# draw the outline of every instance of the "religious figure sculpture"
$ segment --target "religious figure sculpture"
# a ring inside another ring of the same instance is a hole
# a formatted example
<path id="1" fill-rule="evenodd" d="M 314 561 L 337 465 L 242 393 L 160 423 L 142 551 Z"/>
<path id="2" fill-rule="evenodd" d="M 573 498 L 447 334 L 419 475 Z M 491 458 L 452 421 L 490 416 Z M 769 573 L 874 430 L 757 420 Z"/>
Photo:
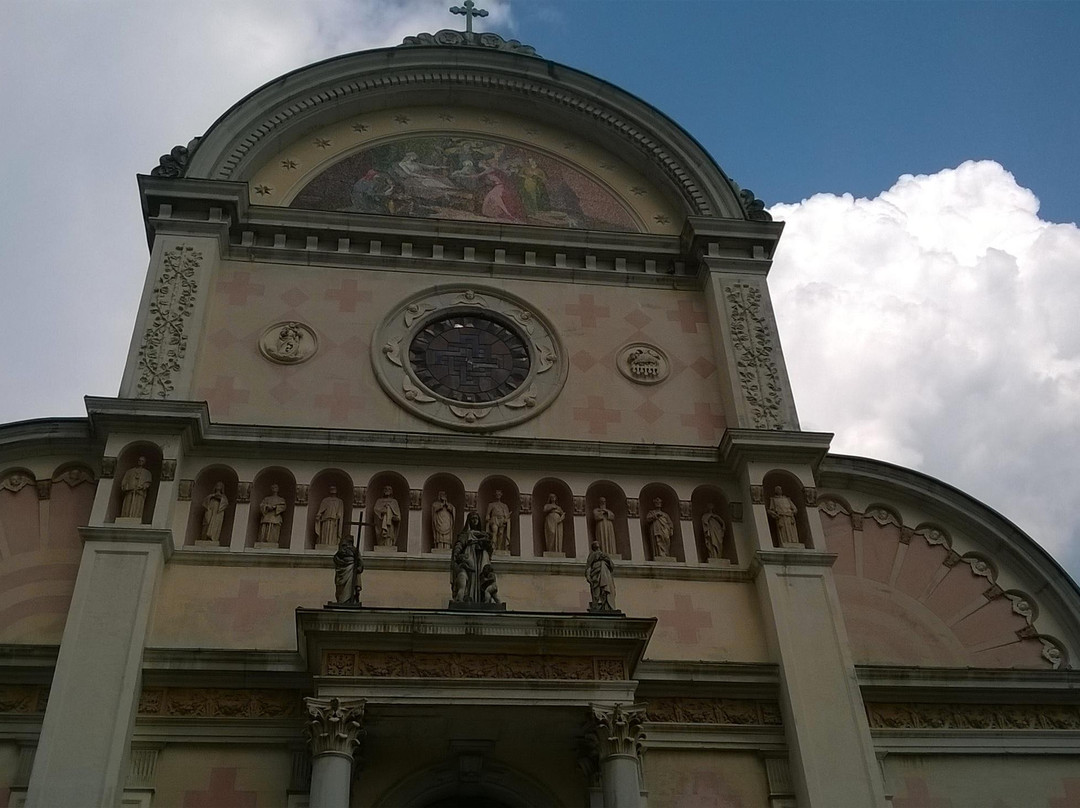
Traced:
<path id="1" fill-rule="evenodd" d="M 495 499 L 487 507 L 485 529 L 490 536 L 496 551 L 509 551 L 510 514 L 510 508 L 502 500 L 503 492 L 497 489 L 494 493 Z"/>
<path id="2" fill-rule="evenodd" d="M 663 509 L 663 501 L 658 497 L 653 500 L 653 509 L 646 514 L 645 520 L 651 541 L 654 558 L 669 558 L 671 541 L 674 530 L 673 521 Z"/>
<path id="3" fill-rule="evenodd" d="M 336 486 L 330 486 L 328 495 L 321 502 L 315 518 L 315 531 L 318 545 L 329 545 L 338 544 L 342 535 L 341 530 L 344 514 L 344 504 L 342 499 L 337 496 Z"/>
<path id="4" fill-rule="evenodd" d="M 491 556 L 494 548 L 490 534 L 482 529 L 480 517 L 476 512 L 470 512 L 466 518 L 464 527 L 455 540 L 451 555 L 451 569 L 452 603 L 499 603 L 495 574 L 491 564 Z"/>
<path id="5" fill-rule="evenodd" d="M 438 549 L 449 549 L 453 538 L 453 528 L 456 511 L 453 505 L 449 502 L 445 491 L 439 491 L 436 501 L 432 504 L 432 523 L 434 547 Z"/>
<path id="6" fill-rule="evenodd" d="M 799 538 L 796 520 L 798 509 L 794 502 L 785 495 L 781 486 L 776 486 L 767 506 L 767 513 L 775 521 L 779 543 L 783 546 L 801 543 Z"/>
<path id="7" fill-rule="evenodd" d="M 610 556 L 601 549 L 599 542 L 594 541 L 591 546 L 591 552 L 587 559 L 585 576 L 590 586 L 591 600 L 588 608 L 590 612 L 612 612 L 617 611 L 614 605 L 615 589 L 613 571 L 613 566 Z"/>
<path id="8" fill-rule="evenodd" d="M 121 488 L 123 496 L 120 518 L 143 518 L 147 493 L 150 487 L 152 480 L 151 472 L 146 468 L 146 457 L 139 457 L 136 466 L 127 471 L 121 481 Z"/>
<path id="9" fill-rule="evenodd" d="M 270 486 L 270 494 L 261 501 L 259 506 L 260 518 L 260 525 L 258 541 L 261 544 L 268 544 L 279 545 L 281 527 L 283 523 L 283 516 L 287 507 L 287 503 L 279 494 L 279 487 L 276 483 Z"/>
<path id="10" fill-rule="evenodd" d="M 401 517 L 400 505 L 394 496 L 392 486 L 388 485 L 383 488 L 382 496 L 373 504 L 373 513 L 376 520 L 377 540 L 379 545 L 386 547 L 397 546 L 397 532 Z"/>
<path id="11" fill-rule="evenodd" d="M 354 605 L 359 605 L 360 601 L 361 583 L 361 574 L 363 570 L 363 563 L 359 550 L 349 535 L 341 536 L 338 551 L 332 556 L 335 569 L 335 599 L 337 604 Z"/>
<path id="12" fill-rule="evenodd" d="M 705 512 L 701 517 L 701 524 L 707 559 L 721 558 L 723 542 L 726 531 L 726 526 L 721 516 L 715 512 L 715 507 L 713 503 L 707 503 Z"/>
<path id="13" fill-rule="evenodd" d="M 563 536 L 565 513 L 564 509 L 558 504 L 556 493 L 550 493 L 547 502 L 543 507 L 544 517 L 543 523 L 545 546 L 546 552 L 563 552 Z"/>
<path id="14" fill-rule="evenodd" d="M 600 497 L 597 502 L 597 507 L 593 509 L 594 527 L 594 537 L 603 552 L 611 555 L 616 553 L 616 539 L 614 527 L 614 512 L 607 508 L 606 498 Z"/>
<path id="15" fill-rule="evenodd" d="M 200 542 L 210 544 L 219 544 L 225 513 L 229 502 L 226 496 L 224 482 L 215 483 L 212 491 L 202 502 L 203 510 L 202 529 Z"/>

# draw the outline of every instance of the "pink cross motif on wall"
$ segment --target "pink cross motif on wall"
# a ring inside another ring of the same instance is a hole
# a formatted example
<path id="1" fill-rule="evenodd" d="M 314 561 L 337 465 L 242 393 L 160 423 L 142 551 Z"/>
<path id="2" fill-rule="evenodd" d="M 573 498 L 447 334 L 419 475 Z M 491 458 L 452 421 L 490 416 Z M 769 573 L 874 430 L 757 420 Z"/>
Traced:
<path id="1" fill-rule="evenodd" d="M 250 580 L 241 580 L 238 587 L 237 596 L 228 598 L 217 598 L 212 601 L 215 614 L 232 615 L 232 628 L 234 632 L 245 633 L 254 630 L 257 624 L 265 619 L 267 613 L 275 603 L 273 598 L 260 598 L 258 592 L 259 582 Z"/>
<path id="2" fill-rule="evenodd" d="M 349 383 L 336 381 L 333 385 L 332 393 L 316 395 L 314 399 L 315 406 L 321 409 L 329 410 L 330 418 L 335 421 L 341 421 L 347 419 L 351 410 L 363 408 L 363 398 L 349 393 Z"/>
<path id="3" fill-rule="evenodd" d="M 906 795 L 893 797 L 893 808 L 951 808 L 953 802 L 946 798 L 932 797 L 927 784 L 923 778 L 911 777 L 904 777 Z"/>
<path id="4" fill-rule="evenodd" d="M 262 296 L 264 292 L 264 286 L 260 284 L 254 284 L 250 283 L 251 273 L 244 271 L 235 271 L 228 280 L 220 280 L 217 285 L 217 291 L 228 296 L 228 304 L 233 305 L 245 305 L 249 296 Z"/>
<path id="5" fill-rule="evenodd" d="M 677 642 L 681 644 L 697 644 L 699 640 L 698 635 L 701 630 L 712 627 L 711 615 L 706 611 L 695 609 L 691 597 L 684 594 L 677 594 L 673 596 L 674 608 L 670 610 L 658 610 L 659 628 L 674 630 Z"/>
<path id="6" fill-rule="evenodd" d="M 237 791 L 235 787 L 237 775 L 237 767 L 231 768 L 213 768 L 210 773 L 208 789 L 204 791 L 187 790 L 184 794 L 183 808 L 257 808 L 257 793 L 252 791 Z"/>
<path id="7" fill-rule="evenodd" d="M 217 376 L 215 386 L 203 389 L 202 396 L 209 404 L 212 419 L 229 414 L 233 405 L 247 403 L 249 399 L 249 390 L 237 389 L 235 376 Z"/>
<path id="8" fill-rule="evenodd" d="M 574 420 L 588 422 L 588 433 L 592 435 L 605 435 L 609 424 L 621 421 L 621 411 L 606 409 L 602 396 L 588 396 L 584 407 L 575 407 L 573 411 Z"/>
<path id="9" fill-rule="evenodd" d="M 597 306 L 593 294 L 583 294 L 579 296 L 578 303 L 570 303 L 565 305 L 565 312 L 572 316 L 580 317 L 582 327 L 592 328 L 597 325 L 598 318 L 608 318 L 611 310 L 606 306 Z"/>
<path id="10" fill-rule="evenodd" d="M 337 301 L 339 312 L 356 312 L 357 302 L 368 302 L 371 298 L 371 292 L 366 290 L 359 290 L 357 281 L 353 279 L 344 279 L 339 288 L 327 290 L 324 296 L 328 299 Z"/>
<path id="11" fill-rule="evenodd" d="M 697 333 L 699 324 L 706 324 L 708 320 L 705 312 L 697 309 L 692 301 L 688 299 L 683 299 L 679 301 L 677 310 L 668 310 L 667 315 L 668 320 L 680 322 L 681 330 L 685 333 Z"/>
<path id="12" fill-rule="evenodd" d="M 1049 804 L 1050 808 L 1077 808 L 1080 804 L 1080 778 L 1063 778 L 1061 784 L 1065 794 L 1065 797 L 1053 797 L 1049 799 Z"/>
<path id="13" fill-rule="evenodd" d="M 682 425 L 696 430 L 700 440 L 712 442 L 717 439 L 717 432 L 722 432 L 726 425 L 726 419 L 722 412 L 714 412 L 709 403 L 695 403 L 693 413 L 681 415 L 680 420 Z"/>

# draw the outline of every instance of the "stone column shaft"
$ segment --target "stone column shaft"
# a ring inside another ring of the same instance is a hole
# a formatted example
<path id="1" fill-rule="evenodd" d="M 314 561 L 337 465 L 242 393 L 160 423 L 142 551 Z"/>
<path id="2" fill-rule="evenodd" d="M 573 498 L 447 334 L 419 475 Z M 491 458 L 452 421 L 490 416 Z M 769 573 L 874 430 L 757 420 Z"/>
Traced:
<path id="1" fill-rule="evenodd" d="M 605 808 L 642 808 L 640 758 L 644 737 L 641 726 L 645 715 L 644 705 L 632 705 L 625 708 L 617 704 L 613 708 L 592 704 L 589 736 L 596 749 L 599 762 Z"/>
<path id="2" fill-rule="evenodd" d="M 314 808 L 349 808 L 354 753 L 363 734 L 361 724 L 366 703 L 363 699 L 311 698 L 305 699 L 309 715 L 307 731 L 313 757 L 309 807 Z"/>

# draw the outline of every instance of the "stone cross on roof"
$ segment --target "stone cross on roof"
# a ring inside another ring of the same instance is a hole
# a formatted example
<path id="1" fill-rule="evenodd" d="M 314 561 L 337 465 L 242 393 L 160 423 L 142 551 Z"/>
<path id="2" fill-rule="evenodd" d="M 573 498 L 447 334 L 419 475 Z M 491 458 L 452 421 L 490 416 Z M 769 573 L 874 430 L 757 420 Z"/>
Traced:
<path id="1" fill-rule="evenodd" d="M 451 13 L 466 16 L 466 33 L 473 33 L 473 17 L 486 17 L 489 13 L 487 10 L 475 8 L 474 0 L 464 0 L 463 7 L 455 6 L 449 9 Z"/>

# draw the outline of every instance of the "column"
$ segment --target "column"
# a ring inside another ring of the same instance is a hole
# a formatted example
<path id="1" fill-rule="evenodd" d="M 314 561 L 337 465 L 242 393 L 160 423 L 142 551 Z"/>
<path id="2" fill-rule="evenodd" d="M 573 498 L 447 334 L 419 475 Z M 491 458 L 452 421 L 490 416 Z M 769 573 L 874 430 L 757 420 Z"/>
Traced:
<path id="1" fill-rule="evenodd" d="M 141 686 L 141 663 L 155 587 L 172 546 L 171 531 L 148 528 L 111 526 L 81 529 L 84 548 L 56 666 L 25 805 L 35 808 L 68 805 L 111 806 L 119 803 L 128 771 L 130 742 Z"/>
<path id="2" fill-rule="evenodd" d="M 886 806 L 883 778 L 877 761 L 831 572 L 834 555 L 804 550 L 759 550 L 755 558 L 756 582 L 770 649 L 780 668 L 782 712 L 791 761 L 791 779 L 800 806 L 838 808 L 870 808 Z"/>
<path id="3" fill-rule="evenodd" d="M 366 702 L 362 699 L 346 699 L 307 697 L 305 701 L 310 716 L 306 729 L 311 747 L 312 765 L 309 808 L 349 808 L 354 753 L 363 734 L 361 724 Z"/>
<path id="4" fill-rule="evenodd" d="M 595 744 L 598 755 L 604 802 L 604 808 L 642 808 L 640 757 L 644 738 L 642 726 L 645 716 L 645 705 L 631 705 L 625 708 L 618 704 L 609 707 L 593 704 L 590 708 L 591 718 L 588 737 Z"/>

